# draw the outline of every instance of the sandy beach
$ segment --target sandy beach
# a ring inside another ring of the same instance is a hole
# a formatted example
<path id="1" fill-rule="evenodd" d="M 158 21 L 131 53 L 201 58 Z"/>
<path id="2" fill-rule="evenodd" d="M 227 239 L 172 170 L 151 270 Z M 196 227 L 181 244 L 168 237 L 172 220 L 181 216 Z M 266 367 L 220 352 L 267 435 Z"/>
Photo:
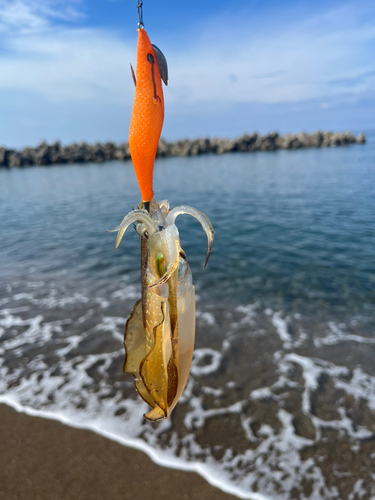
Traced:
<path id="1" fill-rule="evenodd" d="M 32 417 L 19 413 L 5 405 L 0 405 L 0 497 L 9 500 L 65 500 L 126 499 L 147 500 L 159 496 L 172 499 L 229 500 L 237 498 L 224 493 L 211 486 L 197 474 L 168 469 L 156 465 L 142 452 L 128 448 L 106 439 L 89 431 L 73 429 L 54 421 Z"/>

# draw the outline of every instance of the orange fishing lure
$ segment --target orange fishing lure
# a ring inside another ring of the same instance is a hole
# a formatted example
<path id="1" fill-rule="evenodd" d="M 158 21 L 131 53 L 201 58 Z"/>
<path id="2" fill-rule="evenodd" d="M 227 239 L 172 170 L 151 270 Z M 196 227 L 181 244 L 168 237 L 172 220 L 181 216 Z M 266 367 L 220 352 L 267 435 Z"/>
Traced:
<path id="1" fill-rule="evenodd" d="M 164 99 L 162 85 L 162 79 L 167 86 L 168 81 L 167 64 L 162 52 L 151 43 L 144 27 L 139 27 L 138 32 L 138 41 L 136 75 L 132 72 L 135 85 L 135 94 L 129 134 L 129 146 L 132 159 L 139 185 L 143 202 L 149 202 L 153 197 L 153 172 L 155 158 L 164 120 Z"/>

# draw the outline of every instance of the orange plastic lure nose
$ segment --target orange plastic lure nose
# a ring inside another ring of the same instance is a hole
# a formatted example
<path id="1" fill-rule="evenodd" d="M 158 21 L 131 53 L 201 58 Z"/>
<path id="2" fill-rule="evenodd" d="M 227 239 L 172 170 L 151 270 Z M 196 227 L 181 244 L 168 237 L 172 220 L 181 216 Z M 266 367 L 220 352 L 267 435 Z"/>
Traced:
<path id="1" fill-rule="evenodd" d="M 145 30 L 141 27 L 138 31 L 137 64 L 136 69 L 136 88 L 129 134 L 129 148 L 141 192 L 142 199 L 145 203 L 153 198 L 153 173 L 155 158 L 163 124 L 164 116 L 164 100 L 160 73 L 155 52 Z"/>

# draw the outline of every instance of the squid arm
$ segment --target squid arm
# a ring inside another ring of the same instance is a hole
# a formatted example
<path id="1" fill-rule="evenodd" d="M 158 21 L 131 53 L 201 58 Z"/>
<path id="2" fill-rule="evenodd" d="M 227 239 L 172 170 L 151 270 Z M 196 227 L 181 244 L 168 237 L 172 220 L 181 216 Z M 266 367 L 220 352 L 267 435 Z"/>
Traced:
<path id="1" fill-rule="evenodd" d="M 206 215 L 198 210 L 186 205 L 181 205 L 175 207 L 171 209 L 166 219 L 167 224 L 174 224 L 176 219 L 178 215 L 185 214 L 193 216 L 197 220 L 199 221 L 201 225 L 207 236 L 208 242 L 207 252 L 204 267 L 207 265 L 212 249 L 214 234 L 214 230 L 212 225 L 210 221 Z"/>
<path id="2" fill-rule="evenodd" d="M 141 221 L 152 236 L 156 231 L 154 224 L 147 211 L 138 209 L 139 210 L 134 210 L 128 213 L 124 218 L 120 225 L 113 229 L 107 231 L 112 232 L 118 232 L 116 243 L 116 248 L 118 248 L 122 238 L 125 233 L 126 229 L 132 224 L 136 222 Z"/>

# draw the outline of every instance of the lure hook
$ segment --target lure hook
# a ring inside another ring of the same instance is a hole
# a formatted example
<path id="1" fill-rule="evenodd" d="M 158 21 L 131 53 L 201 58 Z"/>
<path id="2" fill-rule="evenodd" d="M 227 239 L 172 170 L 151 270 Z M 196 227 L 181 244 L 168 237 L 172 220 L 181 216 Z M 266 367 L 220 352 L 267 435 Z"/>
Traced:
<path id="1" fill-rule="evenodd" d="M 137 8 L 138 10 L 138 15 L 139 19 L 138 26 L 139 29 L 144 29 L 143 17 L 143 13 L 142 9 L 143 5 L 143 1 L 142 0 L 138 0 Z"/>

